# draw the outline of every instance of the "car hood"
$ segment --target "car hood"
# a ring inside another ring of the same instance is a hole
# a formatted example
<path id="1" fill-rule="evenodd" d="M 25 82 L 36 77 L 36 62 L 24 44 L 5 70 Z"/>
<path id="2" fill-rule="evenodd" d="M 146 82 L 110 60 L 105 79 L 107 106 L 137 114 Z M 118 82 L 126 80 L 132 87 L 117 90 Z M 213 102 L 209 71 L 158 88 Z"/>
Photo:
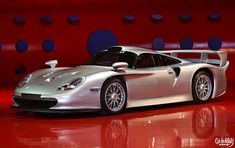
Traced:
<path id="1" fill-rule="evenodd" d="M 88 75 L 105 71 L 107 71 L 111 70 L 111 67 L 100 66 L 82 65 L 84 66 L 79 66 L 71 68 L 65 68 L 47 69 L 43 70 L 33 73 L 32 79 L 30 83 L 35 83 L 46 84 L 50 83 L 51 84 L 62 84 L 69 83 L 74 80 L 78 78 L 87 76 Z"/>

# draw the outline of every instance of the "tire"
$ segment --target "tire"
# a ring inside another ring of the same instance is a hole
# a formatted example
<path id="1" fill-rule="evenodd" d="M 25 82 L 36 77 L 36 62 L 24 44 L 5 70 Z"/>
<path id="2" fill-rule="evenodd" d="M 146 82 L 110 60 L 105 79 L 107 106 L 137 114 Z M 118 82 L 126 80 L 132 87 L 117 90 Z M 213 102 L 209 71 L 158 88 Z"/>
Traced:
<path id="1" fill-rule="evenodd" d="M 213 80 L 211 75 L 204 71 L 200 71 L 197 73 L 196 74 L 193 79 L 192 88 L 192 94 L 195 102 L 197 103 L 201 103 L 206 102 L 211 99 L 213 91 Z"/>
<path id="2" fill-rule="evenodd" d="M 100 95 L 101 103 L 101 113 L 107 115 L 113 115 L 122 113 L 125 110 L 126 106 L 127 99 L 126 88 L 124 84 L 118 79 L 108 79 L 104 84 L 101 90 L 101 97 Z"/>

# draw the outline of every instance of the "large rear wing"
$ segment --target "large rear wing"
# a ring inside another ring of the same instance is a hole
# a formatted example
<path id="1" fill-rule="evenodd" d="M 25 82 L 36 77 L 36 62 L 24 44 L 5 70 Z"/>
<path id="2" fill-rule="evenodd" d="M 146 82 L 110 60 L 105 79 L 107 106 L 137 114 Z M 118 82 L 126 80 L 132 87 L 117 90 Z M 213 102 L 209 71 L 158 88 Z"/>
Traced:
<path id="1" fill-rule="evenodd" d="M 195 53 L 200 54 L 200 59 L 197 59 L 197 61 L 204 63 L 218 64 L 221 67 L 225 66 L 227 62 L 227 52 L 223 51 L 219 51 L 205 50 L 167 50 L 165 51 L 158 51 L 161 53 L 166 54 L 170 54 L 171 56 L 178 57 L 178 54 L 182 53 L 185 54 L 183 53 L 197 54 Z M 213 59 L 209 59 L 208 56 L 210 54 L 215 54 L 219 56 L 219 60 Z"/>

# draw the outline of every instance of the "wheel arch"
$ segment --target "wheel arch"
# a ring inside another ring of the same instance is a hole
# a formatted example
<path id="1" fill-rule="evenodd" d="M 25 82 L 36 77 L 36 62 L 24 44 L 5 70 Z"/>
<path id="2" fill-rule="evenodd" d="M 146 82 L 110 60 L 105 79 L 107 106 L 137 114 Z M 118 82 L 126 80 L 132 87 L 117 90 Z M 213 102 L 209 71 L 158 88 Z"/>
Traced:
<path id="1" fill-rule="evenodd" d="M 213 89 L 212 90 L 212 98 L 214 98 L 214 93 L 216 88 L 215 83 L 214 77 L 213 73 L 211 69 L 206 67 L 202 67 L 200 68 L 195 71 L 191 80 L 191 91 L 193 87 L 193 81 L 195 77 L 197 74 L 198 73 L 202 71 L 205 71 L 206 72 L 211 76 Z"/>
<path id="2" fill-rule="evenodd" d="M 114 115 L 118 114 L 122 112 L 126 109 L 127 99 L 128 98 L 127 87 L 125 79 L 123 75 L 113 75 L 115 76 L 111 76 L 107 78 L 103 81 L 103 83 L 101 87 L 100 94 L 100 100 L 101 110 L 101 114 L 106 115 L 110 114 L 113 115 Z M 108 82 L 114 80 L 112 79 L 117 79 L 119 82 L 120 80 L 123 85 L 126 96 L 126 99 L 124 105 L 124 109 L 122 106 L 121 110 L 120 110 L 117 112 L 112 111 L 108 110 L 107 111 L 107 107 L 102 105 L 104 105 L 104 100 L 102 98 L 104 97 L 101 97 L 105 94 L 102 93 L 107 84 L 108 83 L 110 83 Z"/>
<path id="3" fill-rule="evenodd" d="M 125 87 L 126 92 L 127 91 L 127 87 L 126 80 L 123 75 L 113 75 L 115 76 L 111 76 L 107 78 L 106 79 L 103 83 L 101 89 L 105 83 L 111 79 L 115 79 L 115 78 L 120 80 L 124 85 Z"/>
<path id="4" fill-rule="evenodd" d="M 207 72 L 212 78 L 214 82 L 214 77 L 212 71 L 208 68 L 205 67 L 197 69 L 193 76 L 192 81 L 193 79 L 196 75 L 198 72 L 203 71 Z"/>
<path id="5" fill-rule="evenodd" d="M 198 73 L 201 71 L 205 71 L 206 72 L 211 76 L 213 85 L 213 93 L 215 88 L 214 84 L 215 86 L 214 81 L 214 77 L 213 73 L 209 68 L 203 67 L 204 68 L 200 68 L 195 71 L 191 80 L 191 88 L 193 84 L 193 80 L 197 74 Z"/>

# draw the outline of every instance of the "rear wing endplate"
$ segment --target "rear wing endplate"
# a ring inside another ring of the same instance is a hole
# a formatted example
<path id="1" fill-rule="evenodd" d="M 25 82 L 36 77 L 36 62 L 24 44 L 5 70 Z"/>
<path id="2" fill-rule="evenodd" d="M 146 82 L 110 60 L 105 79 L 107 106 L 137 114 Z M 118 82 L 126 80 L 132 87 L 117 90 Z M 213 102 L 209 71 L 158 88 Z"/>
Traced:
<path id="1" fill-rule="evenodd" d="M 219 57 L 220 58 L 219 65 L 221 67 L 225 66 L 227 62 L 227 52 L 225 51 L 220 51 L 204 50 L 168 50 L 164 51 L 157 51 L 164 54 L 170 54 L 171 56 L 178 57 L 178 54 L 181 53 L 190 53 L 194 54 L 195 53 L 199 53 L 201 55 L 200 58 L 200 62 L 202 62 L 207 63 L 208 61 L 208 55 L 211 54 L 217 54 Z"/>

